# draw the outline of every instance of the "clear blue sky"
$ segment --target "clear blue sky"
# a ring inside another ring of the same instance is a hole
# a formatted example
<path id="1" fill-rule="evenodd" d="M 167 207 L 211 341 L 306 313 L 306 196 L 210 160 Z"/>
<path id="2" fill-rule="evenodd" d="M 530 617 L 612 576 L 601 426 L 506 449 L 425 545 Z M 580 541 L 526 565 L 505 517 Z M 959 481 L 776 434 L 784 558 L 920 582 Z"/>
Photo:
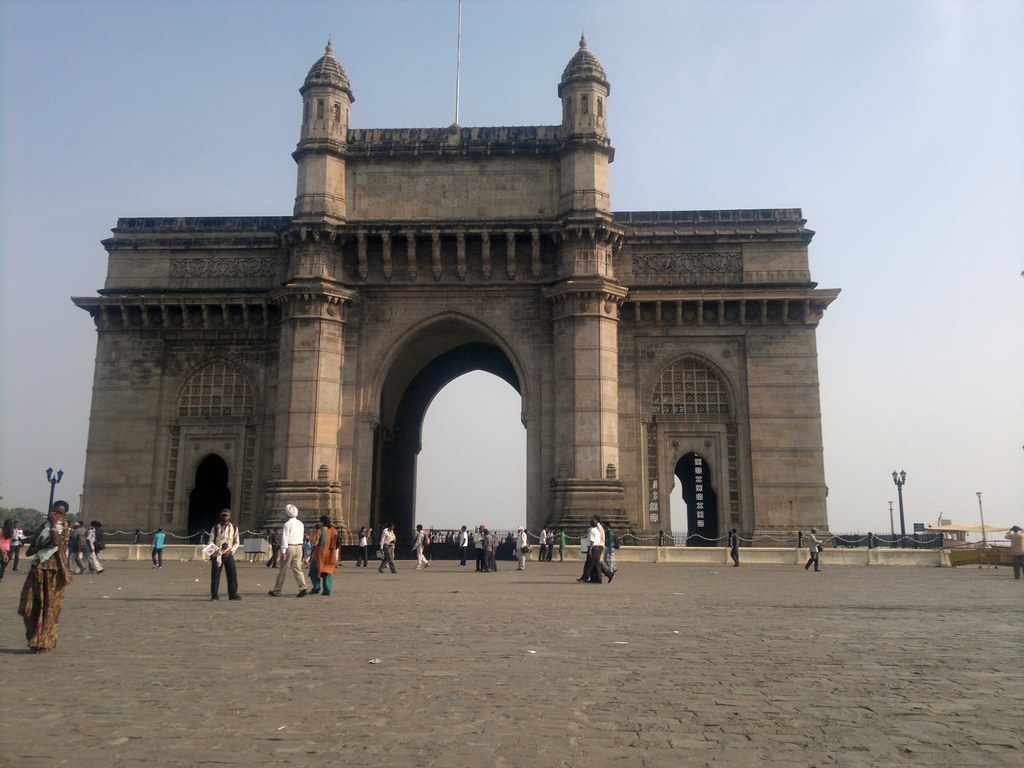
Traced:
<path id="1" fill-rule="evenodd" d="M 958 522 L 977 523 L 977 491 L 984 492 L 986 523 L 1024 523 L 1024 8 L 1017 0 L 952 2 L 806 1 L 576 2 L 464 0 L 461 124 L 466 125 L 555 124 L 560 118 L 556 84 L 583 31 L 612 83 L 608 120 L 616 155 L 611 181 L 615 210 L 800 207 L 816 235 L 811 247 L 811 272 L 821 287 L 843 289 L 818 331 L 829 516 L 833 531 L 888 531 L 893 469 L 907 469 L 907 522 L 935 522 L 940 512 Z M 92 320 L 69 301 L 103 287 L 107 257 L 100 243 L 121 216 L 286 215 L 292 209 L 301 81 L 330 36 L 355 92 L 352 127 L 446 126 L 454 120 L 456 0 L 349 2 L 69 2 L 1 0 L 0 16 L 0 504 L 43 507 L 47 497 L 46 466 L 65 469 L 58 493 L 76 504 L 82 487 L 95 343 Z M 518 399 L 506 385 L 479 374 L 449 385 L 430 410 L 419 474 L 438 481 L 420 488 L 420 522 L 513 525 L 523 520 L 524 449 Z"/>

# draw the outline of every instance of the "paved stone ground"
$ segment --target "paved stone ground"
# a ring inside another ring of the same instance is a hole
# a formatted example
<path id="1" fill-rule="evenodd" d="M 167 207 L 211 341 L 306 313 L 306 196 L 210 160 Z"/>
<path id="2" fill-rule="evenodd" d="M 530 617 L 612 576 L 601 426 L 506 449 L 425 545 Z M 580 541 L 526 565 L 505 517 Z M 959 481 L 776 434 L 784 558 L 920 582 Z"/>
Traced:
<path id="1" fill-rule="evenodd" d="M 497 574 L 478 574 L 442 561 L 419 573 L 405 560 L 396 576 L 345 565 L 336 576 L 334 596 L 267 598 L 273 573 L 261 564 L 239 564 L 242 602 L 207 601 L 208 567 L 205 563 L 111 563 L 103 576 L 79 576 L 68 589 L 58 650 L 42 657 L 27 653 L 16 603 L 23 578 L 12 573 L 0 584 L 1 766 L 353 765 L 358 766 L 776 766 L 1017 766 L 1024 764 L 1024 620 L 1021 615 L 1024 581 L 1014 581 L 1008 569 L 827 568 L 819 575 L 791 566 L 624 565 L 612 585 L 578 585 L 578 563 L 531 564 L 521 574 L 505 563 Z"/>

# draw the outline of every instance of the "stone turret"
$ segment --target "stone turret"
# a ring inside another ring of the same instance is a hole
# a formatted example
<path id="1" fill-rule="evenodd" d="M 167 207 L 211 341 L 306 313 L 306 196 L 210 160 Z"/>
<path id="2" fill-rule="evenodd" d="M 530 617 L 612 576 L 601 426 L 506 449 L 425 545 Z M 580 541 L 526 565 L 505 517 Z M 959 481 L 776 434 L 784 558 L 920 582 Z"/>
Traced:
<path id="1" fill-rule="evenodd" d="M 300 140 L 293 155 L 298 167 L 297 190 L 294 211 L 294 218 L 304 221 L 323 221 L 331 223 L 344 223 L 347 218 L 345 183 L 345 167 L 350 104 L 354 101 L 347 74 L 334 56 L 333 45 L 329 40 L 324 54 L 310 69 L 300 90 L 303 100 L 303 108 Z"/>
<path id="2" fill-rule="evenodd" d="M 611 88 L 600 62 L 589 49 L 585 37 L 581 36 L 578 50 L 564 69 L 557 92 L 563 103 L 562 127 L 565 136 L 599 136 L 607 139 L 606 102 Z"/>
<path id="3" fill-rule="evenodd" d="M 589 49 L 585 37 L 581 37 L 578 50 L 566 66 L 558 87 L 558 94 L 562 101 L 562 160 L 559 214 L 575 219 L 588 219 L 596 216 L 611 219 L 611 209 L 608 188 L 608 164 L 613 160 L 614 151 L 610 144 L 607 129 L 607 98 L 610 92 L 610 86 L 600 62 Z"/>

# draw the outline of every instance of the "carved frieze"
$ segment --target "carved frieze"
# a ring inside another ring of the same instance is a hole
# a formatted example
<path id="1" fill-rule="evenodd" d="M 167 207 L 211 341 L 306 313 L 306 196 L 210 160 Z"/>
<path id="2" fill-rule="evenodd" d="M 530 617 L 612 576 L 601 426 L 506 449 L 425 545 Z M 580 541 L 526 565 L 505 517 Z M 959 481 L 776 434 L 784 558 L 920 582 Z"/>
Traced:
<path id="1" fill-rule="evenodd" d="M 742 254 L 738 252 L 731 253 L 634 253 L 632 257 L 633 274 L 670 275 L 688 283 L 707 282 L 740 282 L 742 278 Z"/>
<path id="2" fill-rule="evenodd" d="M 272 258 L 249 257 L 231 258 L 176 258 L 171 261 L 170 276 L 174 278 L 226 278 L 249 277 L 271 277 L 275 275 L 276 260 Z"/>

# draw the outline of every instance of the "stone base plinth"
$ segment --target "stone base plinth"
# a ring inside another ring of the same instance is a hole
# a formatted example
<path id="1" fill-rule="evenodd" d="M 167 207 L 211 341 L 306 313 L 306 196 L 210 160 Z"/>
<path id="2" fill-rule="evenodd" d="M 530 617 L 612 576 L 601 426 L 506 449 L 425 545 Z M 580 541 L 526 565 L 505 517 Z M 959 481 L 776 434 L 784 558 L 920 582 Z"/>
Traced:
<path id="1" fill-rule="evenodd" d="M 595 514 L 610 525 L 615 532 L 621 535 L 631 530 L 632 525 L 625 510 L 624 488 L 621 482 L 614 480 L 590 480 L 573 478 L 554 481 L 552 489 L 553 496 L 551 513 L 547 527 L 563 528 L 571 534 L 585 532 L 589 527 L 590 518 Z"/>

